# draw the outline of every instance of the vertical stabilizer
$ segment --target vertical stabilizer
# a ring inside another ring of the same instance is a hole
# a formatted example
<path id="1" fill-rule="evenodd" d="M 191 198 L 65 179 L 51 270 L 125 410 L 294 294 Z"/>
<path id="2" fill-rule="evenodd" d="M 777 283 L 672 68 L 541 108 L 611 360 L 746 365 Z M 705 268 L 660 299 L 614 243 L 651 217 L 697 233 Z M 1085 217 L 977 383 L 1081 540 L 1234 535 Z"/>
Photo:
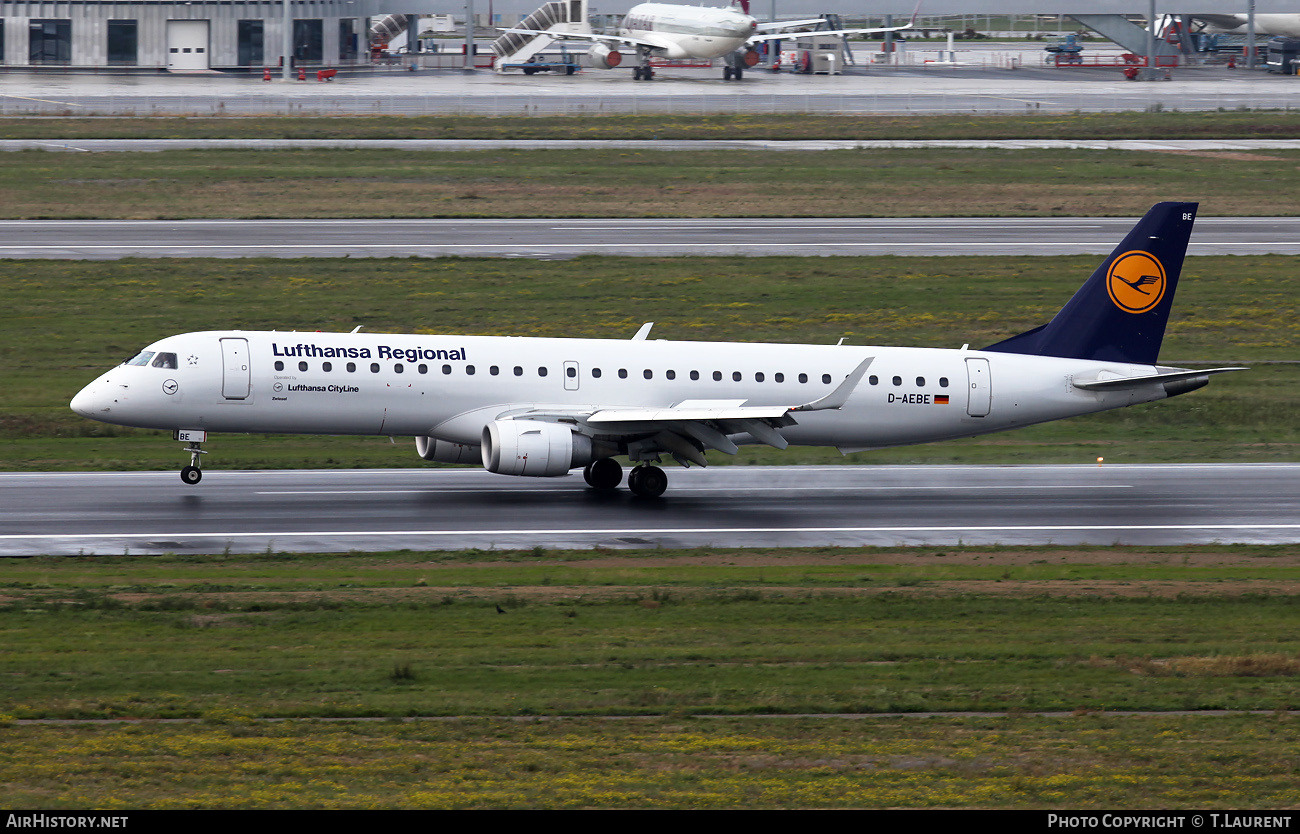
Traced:
<path id="1" fill-rule="evenodd" d="M 1198 204 L 1167 202 L 1155 205 L 1049 323 L 983 349 L 989 351 L 1155 365 L 1168 319 Z"/>

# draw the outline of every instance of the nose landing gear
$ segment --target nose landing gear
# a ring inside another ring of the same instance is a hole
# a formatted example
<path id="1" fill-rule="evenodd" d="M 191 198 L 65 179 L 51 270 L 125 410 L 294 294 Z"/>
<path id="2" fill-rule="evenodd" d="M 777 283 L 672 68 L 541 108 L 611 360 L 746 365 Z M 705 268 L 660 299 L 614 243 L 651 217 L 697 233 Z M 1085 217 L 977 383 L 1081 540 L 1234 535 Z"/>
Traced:
<path id="1" fill-rule="evenodd" d="M 177 430 L 174 434 L 174 439 L 187 443 L 186 450 L 190 455 L 190 464 L 181 469 L 180 474 L 182 481 L 189 485 L 196 485 L 202 480 L 201 455 L 208 453 L 201 448 L 201 444 L 206 438 L 206 431 Z"/>

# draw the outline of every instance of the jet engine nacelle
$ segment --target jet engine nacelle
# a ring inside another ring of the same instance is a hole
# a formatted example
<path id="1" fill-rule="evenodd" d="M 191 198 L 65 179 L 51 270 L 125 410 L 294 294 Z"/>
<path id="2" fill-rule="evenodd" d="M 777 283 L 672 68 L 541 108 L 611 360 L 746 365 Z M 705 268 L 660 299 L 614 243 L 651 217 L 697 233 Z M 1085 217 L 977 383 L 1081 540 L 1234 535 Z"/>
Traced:
<path id="1" fill-rule="evenodd" d="M 758 51 L 752 48 L 739 49 L 730 54 L 727 61 L 731 66 L 745 69 L 752 68 L 760 62 L 761 57 Z"/>
<path id="2" fill-rule="evenodd" d="M 598 43 L 591 47 L 588 54 L 594 66 L 604 69 L 611 69 L 615 68 L 621 64 L 622 58 L 621 53 L 603 44 Z"/>
<path id="3" fill-rule="evenodd" d="M 481 449 L 477 446 L 456 443 L 418 435 L 415 439 L 417 452 L 421 458 L 427 461 L 433 461 L 458 464 L 476 464 L 482 461 Z"/>
<path id="4" fill-rule="evenodd" d="M 486 426 L 483 431 L 483 467 L 493 473 L 519 476 L 550 477 L 565 475 L 573 468 L 584 466 L 594 460 L 591 438 L 573 431 L 565 424 L 525 420 L 498 420 Z"/>

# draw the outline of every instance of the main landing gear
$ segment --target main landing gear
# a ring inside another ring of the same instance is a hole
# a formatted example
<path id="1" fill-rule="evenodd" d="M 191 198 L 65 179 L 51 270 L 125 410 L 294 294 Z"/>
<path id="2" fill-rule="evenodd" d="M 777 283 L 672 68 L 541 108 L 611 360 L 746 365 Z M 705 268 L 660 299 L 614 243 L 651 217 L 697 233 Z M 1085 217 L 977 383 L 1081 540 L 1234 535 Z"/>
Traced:
<path id="1" fill-rule="evenodd" d="M 632 469 L 628 476 L 628 487 L 634 495 L 644 498 L 656 498 L 662 496 L 666 490 L 668 482 L 666 475 L 658 466 L 642 465 Z M 586 466 L 583 472 L 584 478 L 589 485 L 595 489 L 603 491 L 611 491 L 617 488 L 622 480 L 622 468 L 613 458 L 602 458 Z"/>
<path id="2" fill-rule="evenodd" d="M 724 68 L 724 80 L 729 81 L 733 79 L 740 80 L 743 78 L 743 68 L 740 66 L 734 66 L 726 65 Z"/>
<path id="3" fill-rule="evenodd" d="M 656 498 L 662 496 L 666 490 L 668 482 L 665 472 L 658 467 L 650 465 L 643 465 L 634 469 L 629 473 L 628 480 L 629 489 L 636 495 L 643 498 Z"/>
<path id="4" fill-rule="evenodd" d="M 633 69 L 633 74 L 634 80 L 640 80 L 649 81 L 654 77 L 654 73 L 651 63 L 651 52 L 647 49 L 642 47 L 638 47 L 637 54 L 637 65 Z"/>

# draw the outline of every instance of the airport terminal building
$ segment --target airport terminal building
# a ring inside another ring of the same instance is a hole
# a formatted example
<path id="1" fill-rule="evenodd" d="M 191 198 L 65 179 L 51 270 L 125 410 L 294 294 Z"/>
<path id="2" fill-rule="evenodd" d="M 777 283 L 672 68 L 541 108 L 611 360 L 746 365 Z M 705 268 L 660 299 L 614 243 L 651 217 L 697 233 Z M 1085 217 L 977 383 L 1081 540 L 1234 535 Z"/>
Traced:
<path id="1" fill-rule="evenodd" d="M 283 49 L 284 3 L 249 0 L 224 0 L 107 2 L 99 0 L 16 2 L 0 0 L 0 66 L 9 67 L 146 68 L 177 71 L 196 71 L 279 66 Z M 339 66 L 367 61 L 368 17 L 381 14 L 379 0 L 307 0 L 292 3 L 293 29 L 292 51 L 295 65 Z"/>

